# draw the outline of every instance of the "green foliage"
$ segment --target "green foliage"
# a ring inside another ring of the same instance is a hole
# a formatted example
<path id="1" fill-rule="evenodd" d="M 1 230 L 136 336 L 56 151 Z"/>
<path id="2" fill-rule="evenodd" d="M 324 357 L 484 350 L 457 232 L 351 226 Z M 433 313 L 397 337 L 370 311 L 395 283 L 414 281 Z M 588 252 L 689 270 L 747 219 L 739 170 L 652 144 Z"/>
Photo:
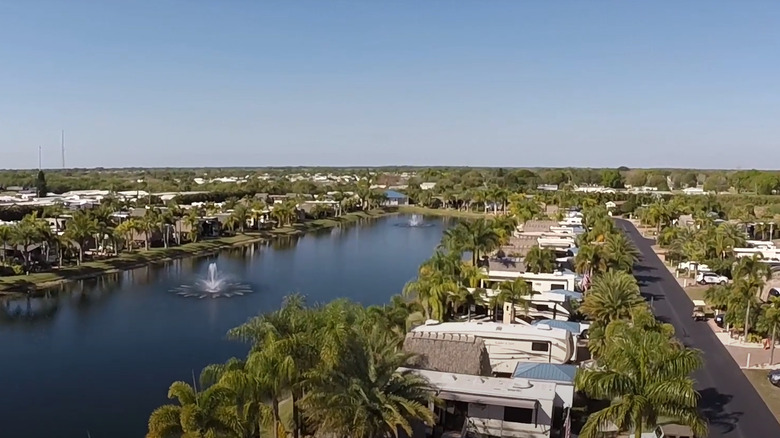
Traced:
<path id="1" fill-rule="evenodd" d="M 621 174 L 618 170 L 603 170 L 601 177 L 601 185 L 605 187 L 612 188 L 623 188 L 624 184 L 623 178 Z"/>
<path id="2" fill-rule="evenodd" d="M 229 336 L 252 343 L 246 360 L 232 359 L 225 363 L 208 366 L 201 375 L 201 383 L 206 389 L 200 393 L 182 381 L 172 384 L 169 397 L 178 399 L 180 405 L 166 405 L 154 411 L 149 422 L 149 438 L 174 436 L 253 437 L 265 436 L 269 427 L 276 438 L 290 432 L 293 437 L 299 437 L 303 428 L 322 434 L 368 438 L 393 435 L 400 429 L 411 435 L 411 425 L 416 421 L 434 421 L 428 404 L 436 401 L 433 389 L 427 381 L 416 374 L 398 369 L 409 365 L 410 357 L 399 349 L 404 332 L 396 331 L 398 306 L 405 306 L 397 298 L 392 306 L 384 308 L 374 307 L 367 309 L 345 300 L 338 300 L 323 306 L 308 307 L 300 295 L 287 298 L 280 309 L 254 318 L 229 332 Z M 291 426 L 284 425 L 280 413 L 280 404 L 288 397 L 293 409 Z"/>

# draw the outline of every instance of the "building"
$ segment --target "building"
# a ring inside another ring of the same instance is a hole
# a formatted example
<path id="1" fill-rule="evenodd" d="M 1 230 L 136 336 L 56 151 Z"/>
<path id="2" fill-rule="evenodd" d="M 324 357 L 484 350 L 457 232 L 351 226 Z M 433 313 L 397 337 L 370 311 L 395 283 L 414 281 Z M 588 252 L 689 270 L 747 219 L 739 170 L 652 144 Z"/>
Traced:
<path id="1" fill-rule="evenodd" d="M 408 196 L 396 191 L 392 190 L 384 190 L 385 199 L 382 203 L 383 206 L 402 206 L 409 205 L 409 200 Z"/>
<path id="2" fill-rule="evenodd" d="M 516 438 L 538 438 L 562 436 L 562 432 L 568 410 L 562 400 L 569 392 L 573 393 L 573 384 L 560 383 L 541 380 L 532 381 L 525 378 L 497 378 L 417 369 L 401 368 L 400 372 L 413 372 L 427 379 L 437 391 L 438 398 L 444 402 L 444 406 L 433 408 L 439 421 L 434 427 L 433 436 L 442 436 L 448 432 L 456 432 L 460 437 L 462 433 L 485 436 Z M 421 437 L 424 435 L 415 433 L 413 438 Z"/>

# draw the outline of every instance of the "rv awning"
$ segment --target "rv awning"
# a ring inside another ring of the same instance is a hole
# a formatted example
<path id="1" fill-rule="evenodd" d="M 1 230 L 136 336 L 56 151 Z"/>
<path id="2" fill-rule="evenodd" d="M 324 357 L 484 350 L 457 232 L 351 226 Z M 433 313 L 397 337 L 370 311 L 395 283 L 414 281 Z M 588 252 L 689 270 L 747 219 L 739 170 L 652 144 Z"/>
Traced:
<path id="1" fill-rule="evenodd" d="M 439 391 L 438 394 L 439 398 L 446 400 L 489 405 L 504 406 L 531 409 L 535 409 L 538 403 L 537 400 L 518 399 L 514 398 L 499 397 L 447 391 Z"/>

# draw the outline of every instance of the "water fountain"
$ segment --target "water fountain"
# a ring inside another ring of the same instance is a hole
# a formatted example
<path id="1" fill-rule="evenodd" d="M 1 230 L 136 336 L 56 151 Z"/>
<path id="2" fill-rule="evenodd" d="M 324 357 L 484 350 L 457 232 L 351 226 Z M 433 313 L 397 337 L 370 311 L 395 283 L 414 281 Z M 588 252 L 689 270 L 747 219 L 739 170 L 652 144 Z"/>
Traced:
<path id="1" fill-rule="evenodd" d="M 207 275 L 204 279 L 200 279 L 191 285 L 183 285 L 175 289 L 174 292 L 181 296 L 187 297 L 204 298 L 208 297 L 213 298 L 237 296 L 252 292 L 251 287 L 245 283 L 233 282 L 227 277 L 221 276 L 215 262 L 211 262 L 208 267 Z"/>
<path id="2" fill-rule="evenodd" d="M 426 223 L 422 215 L 418 214 L 414 214 L 405 222 L 396 223 L 395 226 L 406 228 L 420 228 L 429 227 L 435 225 L 432 223 Z"/>

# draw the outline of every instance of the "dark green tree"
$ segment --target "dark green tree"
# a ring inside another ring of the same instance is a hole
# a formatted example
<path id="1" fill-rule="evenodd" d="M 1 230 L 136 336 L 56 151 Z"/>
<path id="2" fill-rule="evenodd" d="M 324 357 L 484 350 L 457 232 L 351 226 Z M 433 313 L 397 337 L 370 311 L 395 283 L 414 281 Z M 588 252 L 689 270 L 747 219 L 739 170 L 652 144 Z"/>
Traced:
<path id="1" fill-rule="evenodd" d="M 45 176 L 43 170 L 39 170 L 37 175 L 36 186 L 37 197 L 43 197 L 47 196 L 48 192 L 47 184 Z"/>

